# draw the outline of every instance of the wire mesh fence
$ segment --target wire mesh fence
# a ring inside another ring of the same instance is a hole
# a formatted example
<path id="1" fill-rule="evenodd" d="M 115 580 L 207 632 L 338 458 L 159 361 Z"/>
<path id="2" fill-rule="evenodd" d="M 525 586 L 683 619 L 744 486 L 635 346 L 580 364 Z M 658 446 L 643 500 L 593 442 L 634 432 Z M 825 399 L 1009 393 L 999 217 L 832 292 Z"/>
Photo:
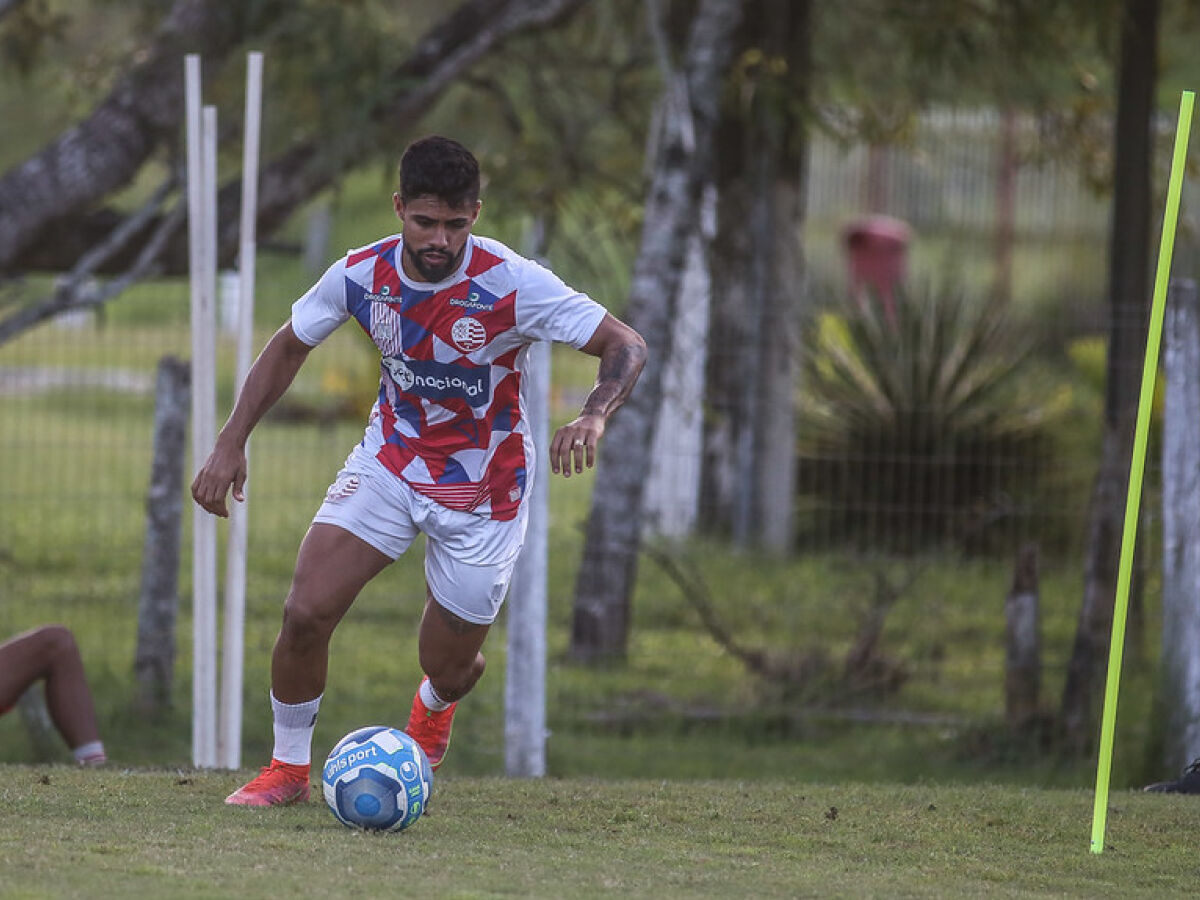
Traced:
<path id="1" fill-rule="evenodd" d="M 712 773 L 694 752 L 697 737 L 763 735 L 763 772 L 821 771 L 822 761 L 794 748 L 796 738 L 829 738 L 837 724 L 867 718 L 896 735 L 915 729 L 930 737 L 1003 712 L 1004 607 L 1018 550 L 1031 542 L 1040 548 L 1045 702 L 1060 686 L 1078 607 L 1088 495 L 1098 458 L 1104 370 L 1107 198 L 1090 189 L 1076 167 L 1040 152 L 1038 123 L 989 112 L 942 110 L 922 116 L 908 144 L 851 148 L 819 135 L 811 147 L 804 254 L 809 275 L 795 302 L 804 320 L 806 354 L 877 356 L 852 397 L 837 383 L 817 399 L 826 413 L 818 440 L 813 419 L 799 418 L 791 552 L 779 555 L 735 545 L 711 527 L 695 440 L 704 427 L 702 400 L 684 424 L 659 437 L 656 454 L 677 457 L 684 511 L 659 498 L 641 562 L 627 667 L 593 670 L 570 663 L 571 603 L 593 477 L 555 481 L 550 490 L 550 770 L 567 775 L 619 757 L 632 772 Z M 134 723 L 129 703 L 153 435 L 155 369 L 162 357 L 188 355 L 186 287 L 178 284 L 143 285 L 99 312 L 64 316 L 0 348 L 0 636 L 53 619 L 75 630 L 109 727 Z M 314 354 L 294 388 L 252 438 L 246 663 L 247 755 L 269 753 L 268 662 L 297 547 L 326 488 L 362 431 L 378 370 L 368 345 L 340 332 Z M 331 745 L 350 726 L 371 719 L 401 720 L 418 677 L 414 634 L 425 597 L 419 544 L 366 591 L 335 637 L 328 695 L 317 740 Z M 993 395 L 963 397 L 883 391 L 890 379 L 936 379 L 945 372 L 927 365 L 961 352 L 969 376 L 984 380 L 1009 351 L 1001 344 L 984 353 L 960 333 L 931 345 L 929 328 L 962 326 L 920 284 L 958 284 L 985 305 L 1002 282 L 1033 341 Z M 884 333 L 877 347 L 853 331 L 845 227 L 866 213 L 885 213 L 909 225 L 911 344 Z M 140 744 L 133 761 L 176 762 L 186 757 L 189 665 L 190 516 L 183 516 L 174 718 Z M 474 694 L 456 749 L 464 769 L 492 772 L 502 769 L 502 640 L 492 637 L 492 670 Z M 593 363 L 555 351 L 552 424 L 569 420 L 594 376 Z M 259 295 L 275 297 L 259 319 L 257 347 L 279 323 L 268 318 L 293 298 L 268 273 L 260 276 Z M 10 717 L 0 721 L 0 759 L 19 759 L 29 748 Z M 231 407 L 232 340 L 221 335 L 221 415 Z M 820 365 L 796 384 L 797 405 L 812 407 Z M 1140 566 L 1152 610 L 1155 551 L 1151 540 Z M 1147 493 L 1147 522 L 1156 519 L 1153 491 Z"/>

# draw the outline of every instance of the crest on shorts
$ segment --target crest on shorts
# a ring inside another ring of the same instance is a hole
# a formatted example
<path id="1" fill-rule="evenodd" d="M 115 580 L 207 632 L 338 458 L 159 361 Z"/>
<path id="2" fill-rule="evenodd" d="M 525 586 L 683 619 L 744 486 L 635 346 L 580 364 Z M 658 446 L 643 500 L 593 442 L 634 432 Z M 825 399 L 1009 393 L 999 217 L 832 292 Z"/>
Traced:
<path id="1" fill-rule="evenodd" d="M 354 474 L 341 474 L 329 488 L 326 495 L 326 501 L 335 502 L 346 499 L 355 493 L 359 486 L 359 477 Z"/>

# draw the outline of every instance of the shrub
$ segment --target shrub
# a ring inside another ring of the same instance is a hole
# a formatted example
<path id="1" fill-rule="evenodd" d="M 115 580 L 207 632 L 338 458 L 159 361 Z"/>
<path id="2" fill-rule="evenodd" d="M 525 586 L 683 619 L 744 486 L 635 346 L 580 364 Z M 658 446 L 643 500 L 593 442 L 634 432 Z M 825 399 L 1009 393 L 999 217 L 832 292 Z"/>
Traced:
<path id="1" fill-rule="evenodd" d="M 814 319 L 808 336 L 800 421 L 800 461 L 801 525 L 813 535 L 880 552 L 909 552 L 952 541 L 969 550 L 993 547 L 1005 534 L 1020 540 L 1029 536 L 995 526 L 1017 522 L 1037 509 L 1040 481 L 1050 455 L 1049 424 L 1063 404 L 1061 396 L 1042 387 L 1036 396 L 1020 375 L 1032 347 L 1001 311 L 960 291 L 929 289 L 919 295 L 898 294 L 894 321 L 887 320 L 878 303 L 851 304 L 848 313 L 825 312 Z"/>

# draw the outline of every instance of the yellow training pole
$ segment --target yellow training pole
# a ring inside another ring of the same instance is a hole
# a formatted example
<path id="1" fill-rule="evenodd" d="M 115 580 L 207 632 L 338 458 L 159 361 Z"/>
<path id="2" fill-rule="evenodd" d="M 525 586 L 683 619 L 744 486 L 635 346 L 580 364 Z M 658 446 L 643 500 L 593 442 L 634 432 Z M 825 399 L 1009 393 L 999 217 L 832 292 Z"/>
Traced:
<path id="1" fill-rule="evenodd" d="M 1134 553 L 1150 420 L 1171 264 L 1194 99 L 1193 92 L 1183 91 L 1181 100 L 1156 273 L 1136 424 L 1114 609 L 1095 793 L 1091 846 L 1091 853 L 1103 853 L 1117 702 L 1122 661 L 1132 564 Z"/>

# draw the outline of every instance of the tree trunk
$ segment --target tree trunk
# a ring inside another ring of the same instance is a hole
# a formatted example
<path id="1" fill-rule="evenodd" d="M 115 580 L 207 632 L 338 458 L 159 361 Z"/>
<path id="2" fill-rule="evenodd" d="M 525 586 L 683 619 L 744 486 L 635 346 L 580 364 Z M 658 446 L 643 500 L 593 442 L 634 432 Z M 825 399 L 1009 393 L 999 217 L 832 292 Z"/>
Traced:
<path id="1" fill-rule="evenodd" d="M 761 48 L 765 56 L 742 108 L 725 108 L 718 139 L 718 239 L 722 264 L 714 270 L 713 335 L 721 335 L 710 353 L 707 374 L 707 425 L 702 503 L 710 530 L 731 535 L 740 544 L 756 544 L 780 554 L 791 549 L 795 484 L 795 419 L 799 374 L 798 348 L 803 288 L 801 257 L 804 173 L 808 150 L 795 100 L 806 96 L 810 36 L 810 4 L 757 0 L 749 6 L 742 46 Z"/>
<path id="2" fill-rule="evenodd" d="M 1086 552 L 1084 593 L 1061 706 L 1061 722 L 1066 742 L 1079 753 L 1089 749 L 1093 735 L 1095 700 L 1102 682 L 1112 620 L 1121 536 L 1148 323 L 1149 293 L 1152 140 L 1151 132 L 1157 57 L 1158 0 L 1126 0 L 1123 14 L 1117 114 L 1114 138 L 1114 193 L 1109 255 L 1110 332 L 1106 372 L 1106 401 L 1101 463 L 1093 490 Z"/>
<path id="3" fill-rule="evenodd" d="M 1200 626 L 1200 543 L 1195 538 L 1200 529 L 1200 305 L 1194 280 L 1174 283 L 1167 309 L 1164 364 L 1166 384 L 1163 430 L 1163 603 L 1162 648 L 1163 670 L 1162 698 L 1165 711 L 1164 762 L 1167 771 L 1177 771 L 1200 754 Z"/>
<path id="4" fill-rule="evenodd" d="M 655 433 L 645 491 L 644 535 L 648 537 L 685 538 L 695 530 L 699 512 L 699 490 L 703 432 L 704 370 L 707 353 L 711 299 L 708 253 L 715 229 L 715 189 L 708 184 L 703 190 L 697 226 L 689 240 L 683 275 L 680 282 L 670 343 L 671 355 L 664 365 L 662 396 L 655 422 Z"/>
<path id="5" fill-rule="evenodd" d="M 670 328 L 680 281 L 703 185 L 711 176 L 711 152 L 722 87 L 741 10 L 738 0 L 702 0 L 689 30 L 683 71 L 667 84 L 679 101 L 668 105 L 667 129 L 659 148 L 645 210 L 641 245 L 631 282 L 627 320 L 646 340 L 651 352 L 636 390 L 610 424 L 598 465 L 581 566 L 577 578 L 570 652 L 573 658 L 587 662 L 622 657 L 626 653 L 632 596 L 642 527 L 643 493 L 654 432 L 654 420 L 662 395 L 663 369 L 670 352 Z"/>
<path id="6" fill-rule="evenodd" d="M 146 507 L 146 525 L 134 668 L 136 682 L 134 708 L 141 713 L 156 714 L 170 707 L 176 649 L 175 630 L 178 605 L 178 589 L 186 433 L 190 406 L 190 367 L 175 357 L 164 357 L 159 363 L 156 384 L 153 461 Z"/>
<path id="7" fill-rule="evenodd" d="M 759 407 L 755 429 L 753 539 L 762 548 L 779 555 L 792 551 L 796 486 L 797 397 L 800 385 L 800 330 L 806 298 L 802 251 L 808 142 L 793 96 L 769 112 L 764 121 L 764 190 L 760 198 L 767 204 L 764 217 L 768 224 L 766 282 L 760 307 L 763 312 L 761 363 L 758 368 L 760 387 L 757 399 Z M 807 95 L 811 12 L 811 1 L 769 0 L 760 19 L 767 29 L 763 39 L 773 58 L 787 61 L 788 71 L 794 73 L 788 87 L 804 99 Z"/>

